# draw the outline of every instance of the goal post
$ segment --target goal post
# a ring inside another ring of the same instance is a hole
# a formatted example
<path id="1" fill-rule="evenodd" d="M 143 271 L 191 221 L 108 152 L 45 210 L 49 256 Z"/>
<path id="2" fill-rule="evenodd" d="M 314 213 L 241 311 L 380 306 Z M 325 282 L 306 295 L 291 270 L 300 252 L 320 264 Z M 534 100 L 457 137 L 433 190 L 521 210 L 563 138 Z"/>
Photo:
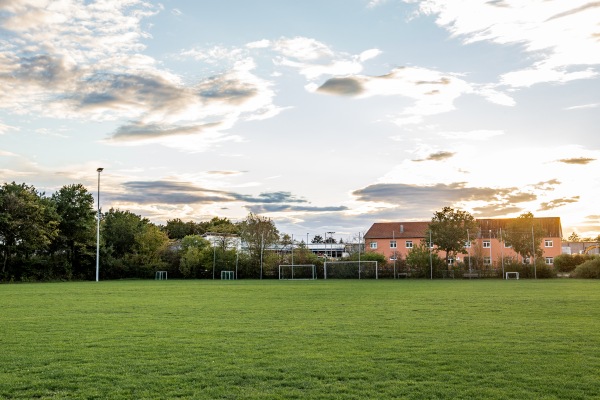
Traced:
<path id="1" fill-rule="evenodd" d="M 316 266 L 313 264 L 291 264 L 289 265 L 279 265 L 278 271 L 280 280 L 312 280 L 317 279 L 316 274 Z"/>
<path id="2" fill-rule="evenodd" d="M 333 262 L 324 262 L 324 279 L 378 279 L 378 261 L 333 261 Z"/>
<path id="3" fill-rule="evenodd" d="M 234 271 L 227 271 L 223 270 L 222 272 L 221 270 L 221 280 L 234 280 L 235 278 Z"/>

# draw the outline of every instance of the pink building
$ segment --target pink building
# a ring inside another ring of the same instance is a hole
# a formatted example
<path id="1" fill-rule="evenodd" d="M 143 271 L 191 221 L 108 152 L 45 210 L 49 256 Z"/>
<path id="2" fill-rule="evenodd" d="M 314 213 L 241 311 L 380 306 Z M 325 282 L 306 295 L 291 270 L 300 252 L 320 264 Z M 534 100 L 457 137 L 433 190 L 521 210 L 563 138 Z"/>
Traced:
<path id="1" fill-rule="evenodd" d="M 364 236 L 366 250 L 382 254 L 389 260 L 404 258 L 413 247 L 422 244 L 426 238 L 429 222 L 385 222 L 383 223 L 374 223 Z M 465 257 L 482 257 L 485 265 L 496 265 L 502 257 L 511 257 L 517 259 L 517 255 L 508 244 L 501 240 L 503 230 L 506 231 L 506 227 L 512 219 L 477 219 L 478 227 L 477 231 L 472 233 L 469 242 L 464 245 L 469 254 L 463 255 L 458 255 L 458 259 L 449 262 L 460 261 Z M 548 217 L 546 218 L 534 218 L 535 222 L 540 224 L 544 231 L 544 236 L 541 243 L 545 264 L 552 265 L 555 257 L 562 253 L 562 229 L 559 217 Z M 440 257 L 445 258 L 445 253 L 440 251 Z"/>

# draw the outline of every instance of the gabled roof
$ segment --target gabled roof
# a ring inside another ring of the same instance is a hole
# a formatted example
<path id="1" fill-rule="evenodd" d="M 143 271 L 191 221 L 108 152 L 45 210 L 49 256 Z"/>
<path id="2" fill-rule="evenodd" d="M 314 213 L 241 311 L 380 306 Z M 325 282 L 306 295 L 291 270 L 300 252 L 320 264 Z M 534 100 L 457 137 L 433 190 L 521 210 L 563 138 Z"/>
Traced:
<path id="1" fill-rule="evenodd" d="M 562 238 L 562 227 L 560 217 L 534 217 L 533 219 L 535 223 L 540 225 L 544 232 L 545 237 L 558 237 Z M 476 220 L 482 233 L 491 230 L 493 235 L 497 235 L 500 229 L 506 230 L 509 224 L 517 218 L 504 218 L 502 219 L 478 219 Z"/>
<path id="2" fill-rule="evenodd" d="M 365 239 L 392 238 L 423 238 L 430 222 L 385 222 L 383 223 L 374 223 L 365 235 Z"/>
<path id="3" fill-rule="evenodd" d="M 425 238 L 430 221 L 423 222 L 419 222 L 390 222 L 374 223 L 365 235 L 365 239 L 400 238 Z M 558 237 L 562 238 L 562 229 L 560 217 L 545 217 L 537 218 L 533 220 L 545 230 L 545 237 Z M 497 235 L 500 229 L 505 230 L 510 222 L 516 218 L 506 218 L 504 219 L 475 219 L 481 232 L 487 232 L 492 229 L 492 235 Z"/>

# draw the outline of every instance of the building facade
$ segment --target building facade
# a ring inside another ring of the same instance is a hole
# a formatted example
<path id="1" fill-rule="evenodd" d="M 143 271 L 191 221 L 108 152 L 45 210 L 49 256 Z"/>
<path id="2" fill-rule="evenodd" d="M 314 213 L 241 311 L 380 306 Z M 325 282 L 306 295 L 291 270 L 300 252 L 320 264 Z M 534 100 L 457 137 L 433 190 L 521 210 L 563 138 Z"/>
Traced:
<path id="1" fill-rule="evenodd" d="M 419 245 L 427 243 L 428 227 L 430 222 L 392 222 L 374 223 L 364 236 L 365 242 L 365 250 L 379 253 L 385 256 L 387 260 L 405 259 L 412 248 Z M 519 259 L 519 257 L 506 242 L 502 240 L 502 232 L 513 219 L 477 219 L 478 229 L 470 235 L 469 239 L 465 245 L 466 254 L 457 255 L 457 259 L 450 259 L 449 263 L 460 262 L 466 257 L 481 257 L 485 265 L 495 266 L 504 258 L 509 258 Z M 562 230 L 560 218 L 556 217 L 534 218 L 534 221 L 544 229 L 544 236 L 541 243 L 545 264 L 553 265 L 554 258 L 562 253 Z M 439 256 L 445 259 L 445 252 L 439 251 Z"/>

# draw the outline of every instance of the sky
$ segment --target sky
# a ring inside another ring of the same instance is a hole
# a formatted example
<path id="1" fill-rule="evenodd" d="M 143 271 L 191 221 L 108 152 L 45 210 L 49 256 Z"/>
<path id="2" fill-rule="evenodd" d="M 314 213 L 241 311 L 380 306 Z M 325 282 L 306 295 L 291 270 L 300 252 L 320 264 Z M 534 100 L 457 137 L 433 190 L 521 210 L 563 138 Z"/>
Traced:
<path id="1" fill-rule="evenodd" d="M 26 183 L 49 195 L 68 184 L 83 183 L 97 200 L 99 166 L 105 169 L 100 175 L 100 208 L 128 210 L 163 225 L 167 220 L 202 221 L 218 216 L 240 222 L 251 212 L 273 219 L 279 231 L 300 238 L 334 232 L 333 237 L 351 241 L 377 221 L 430 221 L 434 213 L 447 206 L 470 212 L 475 218 L 511 218 L 529 211 L 537 217 L 561 217 L 564 237 L 574 232 L 585 238 L 600 235 L 600 1 L 507 0 L 221 0 L 217 1 L 61 0 L 0 0 L 0 177 L 3 182 Z"/>

